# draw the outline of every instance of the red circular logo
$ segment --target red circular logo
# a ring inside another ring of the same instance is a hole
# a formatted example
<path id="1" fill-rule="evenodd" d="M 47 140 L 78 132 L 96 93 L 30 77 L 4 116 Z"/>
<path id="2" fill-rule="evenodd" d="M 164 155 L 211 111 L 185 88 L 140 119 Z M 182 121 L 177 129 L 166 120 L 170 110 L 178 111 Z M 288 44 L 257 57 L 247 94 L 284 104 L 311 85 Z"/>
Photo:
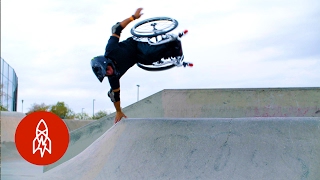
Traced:
<path id="1" fill-rule="evenodd" d="M 35 112 L 28 115 L 24 118 L 21 121 L 18 125 L 15 134 L 15 141 L 16 147 L 21 156 L 27 161 L 33 164 L 38 165 L 48 165 L 53 163 L 59 160 L 63 156 L 66 151 L 68 147 L 69 141 L 69 134 L 68 129 L 66 125 L 63 120 L 56 115 L 49 112 L 42 111 L 38 112 Z"/>

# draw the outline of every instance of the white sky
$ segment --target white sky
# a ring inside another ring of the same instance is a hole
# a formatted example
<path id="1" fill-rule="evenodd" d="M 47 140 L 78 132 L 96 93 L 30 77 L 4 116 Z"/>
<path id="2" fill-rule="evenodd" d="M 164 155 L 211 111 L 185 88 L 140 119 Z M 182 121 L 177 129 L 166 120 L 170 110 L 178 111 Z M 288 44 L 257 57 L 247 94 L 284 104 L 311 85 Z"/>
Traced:
<path id="1" fill-rule="evenodd" d="M 215 0 L 181 1 L 164 0 L 160 1 L 136 0 L 113 1 L 105 0 L 1 0 L 1 57 L 14 68 L 19 79 L 18 111 L 22 111 L 21 99 L 24 100 L 23 108 L 26 113 L 33 103 L 55 104 L 59 101 L 63 101 L 76 113 L 83 111 L 91 116 L 93 111 L 93 98 L 96 112 L 103 109 L 114 113 L 113 105 L 107 96 L 107 92 L 110 88 L 108 81 L 100 83 L 91 70 L 90 61 L 92 57 L 104 54 L 104 49 L 111 33 L 112 25 L 132 15 L 138 7 L 142 7 L 144 15 L 138 20 L 131 23 L 122 33 L 121 41 L 129 37 L 131 27 L 140 20 L 157 16 L 166 16 L 174 18 L 180 22 L 175 32 L 189 29 L 189 34 L 181 39 L 186 62 L 194 62 L 194 68 L 176 68 L 160 72 L 148 72 L 134 66 L 121 78 L 121 94 L 122 108 L 137 101 L 137 84 L 139 84 L 139 100 L 165 89 L 233 88 L 305 87 L 320 87 L 320 0 L 302 0 L 298 1 L 286 0 L 231 0 L 227 1 Z"/>

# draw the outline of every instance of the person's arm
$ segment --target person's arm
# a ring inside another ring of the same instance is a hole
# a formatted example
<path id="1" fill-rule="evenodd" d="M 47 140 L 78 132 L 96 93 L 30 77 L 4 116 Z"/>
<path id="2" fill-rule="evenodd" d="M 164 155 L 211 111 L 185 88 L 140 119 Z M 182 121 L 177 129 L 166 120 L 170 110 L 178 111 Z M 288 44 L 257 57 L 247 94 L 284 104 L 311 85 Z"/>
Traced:
<path id="1" fill-rule="evenodd" d="M 126 118 L 127 118 L 125 114 L 122 112 L 120 100 L 120 79 L 117 77 L 111 76 L 113 77 L 108 77 L 109 83 L 111 87 L 111 88 L 108 92 L 108 96 L 113 103 L 116 110 L 116 114 L 115 116 L 114 123 L 116 123 L 120 121 L 123 117 Z"/>
<path id="2" fill-rule="evenodd" d="M 140 18 L 143 13 L 141 13 L 141 12 L 143 8 L 138 8 L 134 14 L 135 15 L 133 15 L 119 23 L 118 23 L 112 27 L 112 36 L 114 36 L 118 38 L 120 38 L 120 34 L 123 29 L 132 21 L 136 19 Z"/>
<path id="3" fill-rule="evenodd" d="M 126 118 L 128 117 L 122 112 L 120 100 L 119 101 L 115 101 L 114 104 L 114 106 L 116 110 L 116 114 L 114 122 L 115 123 L 119 122 L 123 117 Z M 120 88 L 116 89 L 111 91 L 115 92 L 113 93 L 118 93 L 120 92 Z"/>

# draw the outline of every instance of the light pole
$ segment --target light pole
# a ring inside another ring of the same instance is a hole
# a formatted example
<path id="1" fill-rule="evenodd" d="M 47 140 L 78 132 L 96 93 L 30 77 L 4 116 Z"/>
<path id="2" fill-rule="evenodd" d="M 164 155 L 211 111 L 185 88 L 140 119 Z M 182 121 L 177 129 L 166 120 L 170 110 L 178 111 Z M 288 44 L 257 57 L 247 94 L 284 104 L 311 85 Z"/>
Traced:
<path id="1" fill-rule="evenodd" d="M 82 119 L 84 119 L 83 112 L 84 107 L 83 109 L 82 107 Z"/>
<path id="2" fill-rule="evenodd" d="M 24 100 L 22 100 L 22 114 L 23 112 L 23 104 Z"/>
<path id="3" fill-rule="evenodd" d="M 94 105 L 95 99 L 93 99 L 93 111 L 92 120 L 94 117 Z"/>
<path id="4" fill-rule="evenodd" d="M 137 101 L 139 101 L 139 89 L 140 85 L 137 85 Z"/>

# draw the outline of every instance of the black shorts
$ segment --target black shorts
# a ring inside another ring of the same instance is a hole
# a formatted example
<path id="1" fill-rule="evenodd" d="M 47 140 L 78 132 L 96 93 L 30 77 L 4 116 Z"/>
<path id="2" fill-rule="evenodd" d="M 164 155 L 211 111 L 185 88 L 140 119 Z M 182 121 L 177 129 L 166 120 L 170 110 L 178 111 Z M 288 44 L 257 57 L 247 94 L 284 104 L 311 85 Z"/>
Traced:
<path id="1" fill-rule="evenodd" d="M 159 45 L 150 45 L 149 43 L 145 42 L 138 42 L 137 44 L 138 52 L 138 62 L 146 65 L 150 65 L 154 62 L 156 62 L 162 59 L 163 58 L 167 58 L 171 57 L 182 56 L 182 49 L 180 40 L 176 40 L 171 42 Z"/>

